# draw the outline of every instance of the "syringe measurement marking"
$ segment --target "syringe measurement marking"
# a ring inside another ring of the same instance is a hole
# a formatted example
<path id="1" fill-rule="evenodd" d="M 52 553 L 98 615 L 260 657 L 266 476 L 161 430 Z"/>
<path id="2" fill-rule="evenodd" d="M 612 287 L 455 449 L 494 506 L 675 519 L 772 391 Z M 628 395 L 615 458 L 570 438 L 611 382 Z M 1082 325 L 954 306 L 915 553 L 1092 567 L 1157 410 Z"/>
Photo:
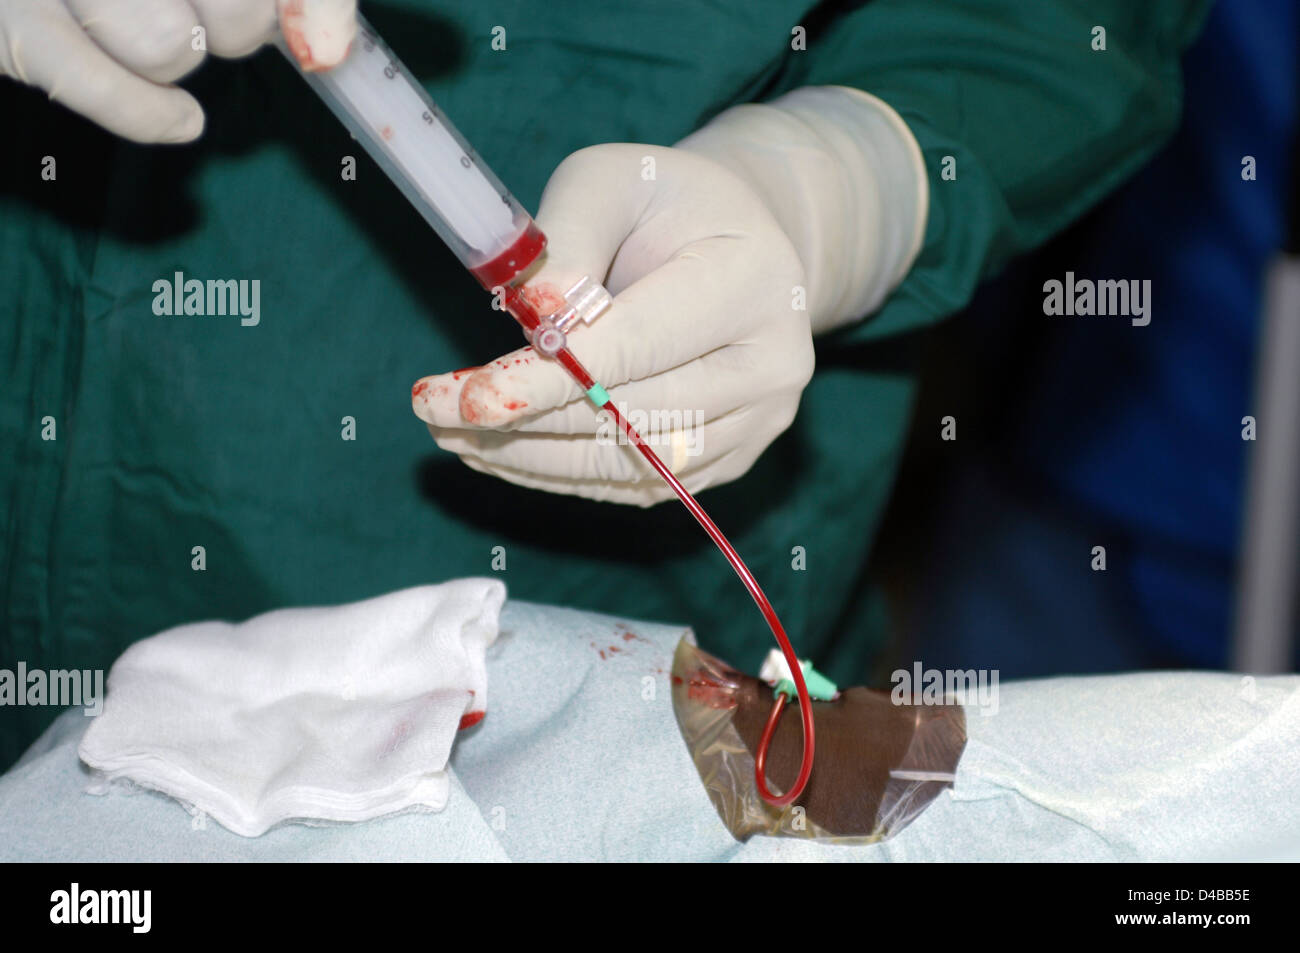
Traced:
<path id="1" fill-rule="evenodd" d="M 386 78 L 392 80 L 396 78 L 398 74 L 396 61 L 390 57 L 383 71 Z M 374 37 L 363 31 L 364 40 L 363 45 L 367 52 L 372 52 L 375 45 Z M 462 154 L 459 161 L 462 167 L 467 170 L 473 171 L 473 162 L 468 155 Z M 426 109 L 422 114 L 422 119 L 427 125 L 436 126 L 435 117 Z M 507 194 L 502 196 L 503 201 L 509 205 L 510 199 Z M 381 131 L 381 137 L 386 141 L 391 137 L 383 136 Z M 384 128 L 392 128 L 385 123 Z"/>
<path id="2" fill-rule="evenodd" d="M 405 173 L 407 186 L 438 212 L 453 234 L 476 251 L 491 252 L 507 233 L 513 234 L 512 196 L 490 183 L 480 167 L 477 153 L 457 136 L 437 105 L 428 101 L 420 84 L 373 32 L 363 29 L 359 36 L 364 62 L 356 62 L 351 74 L 340 69 L 334 82 L 348 93 L 348 109 L 354 120 L 370 130 L 369 142 Z M 377 65 L 387 81 L 402 79 L 402 95 L 390 102 L 366 98 L 364 74 L 373 77 Z M 408 95 L 425 101 L 408 103 L 427 125 L 429 138 L 418 141 L 395 134 L 401 125 L 397 117 L 406 114 L 406 104 L 400 101 Z M 498 195 L 505 210 L 501 220 L 491 214 L 488 220 L 475 221 L 473 195 L 488 191 Z M 435 160 L 438 153 L 452 158 L 471 176 L 453 185 L 448 166 Z"/>

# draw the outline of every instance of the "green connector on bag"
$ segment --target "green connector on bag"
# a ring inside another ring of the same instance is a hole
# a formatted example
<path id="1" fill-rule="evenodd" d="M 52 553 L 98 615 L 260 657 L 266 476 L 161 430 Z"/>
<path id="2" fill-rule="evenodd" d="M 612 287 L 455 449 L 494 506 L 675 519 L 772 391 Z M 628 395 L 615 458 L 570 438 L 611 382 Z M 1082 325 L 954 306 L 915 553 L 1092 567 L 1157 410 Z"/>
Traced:
<path id="1" fill-rule="evenodd" d="M 810 698 L 821 701 L 831 701 L 838 692 L 837 685 L 806 662 L 801 664 L 801 669 Z M 797 689 L 792 679 L 782 679 L 774 686 L 774 694 L 785 694 L 789 700 L 797 700 Z"/>

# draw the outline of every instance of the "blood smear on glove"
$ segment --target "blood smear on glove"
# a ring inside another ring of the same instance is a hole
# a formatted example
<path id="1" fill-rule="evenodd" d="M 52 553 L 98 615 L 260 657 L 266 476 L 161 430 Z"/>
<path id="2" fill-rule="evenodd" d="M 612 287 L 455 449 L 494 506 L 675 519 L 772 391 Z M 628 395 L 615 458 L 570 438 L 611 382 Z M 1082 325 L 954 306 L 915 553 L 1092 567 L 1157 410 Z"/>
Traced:
<path id="1" fill-rule="evenodd" d="M 280 27 L 286 43 L 297 62 L 304 71 L 317 71 L 327 69 L 345 60 L 355 33 L 352 6 L 344 0 L 279 0 L 278 9 Z"/>

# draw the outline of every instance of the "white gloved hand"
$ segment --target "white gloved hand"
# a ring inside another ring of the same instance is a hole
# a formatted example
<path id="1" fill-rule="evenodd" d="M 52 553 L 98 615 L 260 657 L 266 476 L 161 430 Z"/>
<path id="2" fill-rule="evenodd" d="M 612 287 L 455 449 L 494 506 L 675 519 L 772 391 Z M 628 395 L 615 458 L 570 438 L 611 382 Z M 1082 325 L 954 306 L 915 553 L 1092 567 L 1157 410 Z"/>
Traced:
<path id="1" fill-rule="evenodd" d="M 175 143 L 193 140 L 202 132 L 205 117 L 196 99 L 173 83 L 200 65 L 206 51 L 227 59 L 249 54 L 274 37 L 278 17 L 291 50 L 304 68 L 327 68 L 344 59 L 356 30 L 356 0 L 0 0 L 0 73 L 44 90 L 51 97 L 114 133 L 134 141 Z"/>
<path id="2" fill-rule="evenodd" d="M 672 149 L 630 144 L 601 145 L 578 151 L 559 166 L 545 189 L 537 221 L 549 240 L 546 261 L 524 290 L 543 315 L 558 309 L 563 291 L 584 275 L 603 280 L 616 299 L 607 314 L 570 334 L 569 346 L 691 491 L 737 479 L 792 421 L 814 365 L 812 334 L 867 315 L 902 280 L 921 246 L 928 196 L 920 150 L 902 120 L 886 104 L 854 89 L 821 87 L 800 89 L 768 105 L 745 105 L 728 111 Z M 524 347 L 485 366 L 424 378 L 413 387 L 413 407 L 443 449 L 457 453 L 468 466 L 524 486 L 621 503 L 650 505 L 673 496 L 635 450 L 622 444 L 607 414 L 597 412 L 559 365 Z"/>

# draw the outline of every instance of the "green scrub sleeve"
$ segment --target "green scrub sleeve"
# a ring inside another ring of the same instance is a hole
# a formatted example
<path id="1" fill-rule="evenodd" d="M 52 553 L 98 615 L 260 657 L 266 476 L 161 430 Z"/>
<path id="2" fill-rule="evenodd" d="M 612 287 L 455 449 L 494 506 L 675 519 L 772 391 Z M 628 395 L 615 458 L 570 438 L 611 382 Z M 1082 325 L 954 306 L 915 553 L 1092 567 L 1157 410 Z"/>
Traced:
<path id="1" fill-rule="evenodd" d="M 922 149 L 930 181 L 930 208 L 923 248 L 909 275 L 875 316 L 837 332 L 852 342 L 879 337 L 932 322 L 965 306 L 979 283 L 1014 256 L 1033 248 L 1072 222 L 1143 165 L 1177 128 L 1181 107 L 1181 55 L 1197 34 L 1210 4 L 1196 0 L 978 0 L 872 0 L 808 33 L 806 52 L 790 54 L 786 85 L 845 85 L 865 90 L 890 104 L 910 126 Z"/>

